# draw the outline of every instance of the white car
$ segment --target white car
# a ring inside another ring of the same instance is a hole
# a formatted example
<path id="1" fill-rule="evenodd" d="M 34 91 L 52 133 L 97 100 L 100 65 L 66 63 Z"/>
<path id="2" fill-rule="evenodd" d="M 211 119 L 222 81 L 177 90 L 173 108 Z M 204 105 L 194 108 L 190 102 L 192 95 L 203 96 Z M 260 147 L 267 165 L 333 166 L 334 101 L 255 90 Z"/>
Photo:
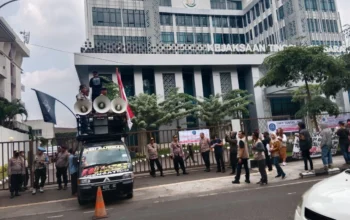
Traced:
<path id="1" fill-rule="evenodd" d="M 301 201 L 299 203 L 295 212 L 295 220 L 350 220 L 350 169 L 349 169 L 335 176 L 326 179 L 316 184 L 303 194 Z"/>

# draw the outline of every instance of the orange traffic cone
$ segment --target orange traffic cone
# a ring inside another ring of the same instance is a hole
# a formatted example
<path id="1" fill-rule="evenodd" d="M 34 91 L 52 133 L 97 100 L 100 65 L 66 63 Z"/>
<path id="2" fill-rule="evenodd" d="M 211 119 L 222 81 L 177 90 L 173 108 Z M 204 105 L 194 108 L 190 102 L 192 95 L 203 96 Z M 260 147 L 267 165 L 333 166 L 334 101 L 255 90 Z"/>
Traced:
<path id="1" fill-rule="evenodd" d="M 93 219 L 97 219 L 106 218 L 108 217 L 106 211 L 106 210 L 102 193 L 101 187 L 98 187 L 96 199 L 95 210 L 95 214 L 93 218 Z"/>

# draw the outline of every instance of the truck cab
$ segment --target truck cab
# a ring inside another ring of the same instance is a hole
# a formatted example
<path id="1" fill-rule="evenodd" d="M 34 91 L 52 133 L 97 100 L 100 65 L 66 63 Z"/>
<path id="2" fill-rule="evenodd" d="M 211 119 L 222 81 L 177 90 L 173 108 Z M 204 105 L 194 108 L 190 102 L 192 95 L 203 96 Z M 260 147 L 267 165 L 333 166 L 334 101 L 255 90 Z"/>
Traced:
<path id="1" fill-rule="evenodd" d="M 81 206 L 96 199 L 96 195 L 98 187 L 101 187 L 103 193 L 106 194 L 116 196 L 124 195 L 128 198 L 133 198 L 133 187 L 134 179 L 133 168 L 130 155 L 128 149 L 124 143 L 120 141 L 103 141 L 99 142 L 86 142 L 81 149 L 79 157 L 78 189 L 78 201 Z"/>

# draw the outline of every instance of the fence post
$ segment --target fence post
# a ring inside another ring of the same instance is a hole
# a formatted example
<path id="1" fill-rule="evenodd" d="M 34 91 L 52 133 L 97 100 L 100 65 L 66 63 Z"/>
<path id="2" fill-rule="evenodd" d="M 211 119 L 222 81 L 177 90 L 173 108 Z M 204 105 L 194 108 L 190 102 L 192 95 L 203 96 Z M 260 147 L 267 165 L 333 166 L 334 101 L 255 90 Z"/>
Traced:
<path id="1" fill-rule="evenodd" d="M 34 174 L 33 169 L 34 153 L 33 144 L 33 140 L 30 140 L 29 147 L 28 161 L 28 165 L 30 170 L 30 181 L 32 188 L 33 186 L 34 179 L 33 174 Z"/>

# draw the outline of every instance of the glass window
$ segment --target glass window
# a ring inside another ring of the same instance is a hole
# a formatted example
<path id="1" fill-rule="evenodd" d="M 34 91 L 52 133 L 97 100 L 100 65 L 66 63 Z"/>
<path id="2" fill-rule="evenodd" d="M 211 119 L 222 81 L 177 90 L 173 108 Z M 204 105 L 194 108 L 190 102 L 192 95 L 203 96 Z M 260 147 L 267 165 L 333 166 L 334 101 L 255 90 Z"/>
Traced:
<path id="1" fill-rule="evenodd" d="M 236 10 L 242 10 L 242 3 L 241 1 L 231 0 L 227 0 L 227 9 Z"/>
<path id="2" fill-rule="evenodd" d="M 195 35 L 196 39 L 195 37 L 195 43 L 200 44 L 211 44 L 211 40 L 210 35 L 209 33 L 196 33 Z"/>
<path id="3" fill-rule="evenodd" d="M 125 44 L 135 45 L 133 44 L 140 45 L 146 45 L 147 43 L 147 41 L 146 37 L 141 37 L 129 36 L 125 36 Z"/>
<path id="4" fill-rule="evenodd" d="M 250 39 L 253 39 L 253 31 L 251 29 L 249 33 L 250 33 Z"/>
<path id="5" fill-rule="evenodd" d="M 270 1 L 269 0 L 265 0 L 265 5 L 266 9 L 269 9 L 270 7 Z"/>
<path id="6" fill-rule="evenodd" d="M 152 68 L 142 68 L 142 72 L 143 86 L 143 90 L 145 94 L 154 94 L 155 92 L 155 86 L 154 69 Z"/>
<path id="7" fill-rule="evenodd" d="M 266 17 L 263 22 L 264 22 L 264 27 L 265 31 L 268 30 L 268 20 Z"/>
<path id="8" fill-rule="evenodd" d="M 251 12 L 253 15 L 253 22 L 256 18 L 256 16 L 254 8 L 253 9 L 252 7 Z"/>
<path id="9" fill-rule="evenodd" d="M 121 11 L 120 9 L 100 8 L 93 7 L 92 11 L 93 17 L 93 25 L 96 26 L 116 26 L 121 27 Z"/>
<path id="10" fill-rule="evenodd" d="M 226 0 L 210 0 L 211 8 L 212 9 L 226 9 Z"/>
<path id="11" fill-rule="evenodd" d="M 163 6 L 170 6 L 171 7 L 172 6 L 171 1 L 172 0 L 160 0 L 160 4 L 158 5 Z"/>
<path id="12" fill-rule="evenodd" d="M 117 36 L 101 35 L 94 35 L 94 41 L 95 45 L 100 44 L 101 44 L 101 45 L 105 43 L 108 44 L 114 44 L 112 43 L 119 44 L 123 44 L 123 37 L 121 36 Z"/>
<path id="13" fill-rule="evenodd" d="M 331 21 L 330 20 L 326 20 L 328 32 L 333 32 L 333 26 Z"/>
<path id="14" fill-rule="evenodd" d="M 193 24 L 192 19 L 192 15 L 181 15 L 177 14 L 176 17 L 176 24 L 179 26 L 192 26 Z"/>
<path id="15" fill-rule="evenodd" d="M 246 16 L 242 16 L 243 23 L 244 27 L 247 27 L 247 23 Z"/>
<path id="16" fill-rule="evenodd" d="M 258 2 L 255 6 L 255 8 L 256 16 L 259 17 L 260 15 L 260 9 L 259 4 Z"/>
<path id="17" fill-rule="evenodd" d="M 328 11 L 328 6 L 327 1 L 329 0 L 320 0 L 320 4 L 322 12 L 323 11 Z"/>
<path id="18" fill-rule="evenodd" d="M 174 33 L 172 32 L 162 32 L 161 34 L 161 38 L 163 43 L 169 43 L 167 44 L 174 43 Z"/>
<path id="19" fill-rule="evenodd" d="M 323 32 L 328 32 L 326 21 L 327 20 L 322 20 L 322 26 Z"/>
<path id="20" fill-rule="evenodd" d="M 208 27 L 209 25 L 209 16 L 205 15 L 193 15 L 193 22 L 194 26 L 199 27 Z"/>
<path id="21" fill-rule="evenodd" d="M 230 16 L 229 19 L 229 26 L 232 27 L 236 28 L 237 26 L 237 18 L 234 16 Z"/>
<path id="22" fill-rule="evenodd" d="M 249 37 L 249 33 L 248 31 L 245 35 L 245 39 L 248 44 L 250 40 Z"/>
<path id="23" fill-rule="evenodd" d="M 318 32 L 319 32 L 319 20 L 318 19 L 314 19 L 315 27 L 315 31 Z"/>
<path id="24" fill-rule="evenodd" d="M 333 20 L 334 26 L 334 30 L 337 34 L 339 31 L 337 21 L 338 20 Z"/>
<path id="25" fill-rule="evenodd" d="M 194 42 L 194 40 L 193 33 L 179 32 L 177 34 L 177 43 L 184 44 L 193 44 Z"/>
<path id="26" fill-rule="evenodd" d="M 261 5 L 262 7 L 262 11 L 265 12 L 266 8 L 265 10 L 265 5 L 264 0 L 260 0 Z"/>
<path id="27" fill-rule="evenodd" d="M 337 11 L 336 10 L 335 5 L 335 1 L 333 0 L 329 0 L 329 10 L 333 12 Z"/>
<path id="28" fill-rule="evenodd" d="M 161 25 L 173 25 L 173 21 L 172 14 L 162 13 L 160 13 L 160 21 Z"/>
<path id="29" fill-rule="evenodd" d="M 269 15 L 268 18 L 269 26 L 272 27 L 273 27 L 273 19 L 272 15 Z"/>
<path id="30" fill-rule="evenodd" d="M 305 9 L 309 11 L 316 11 L 318 10 L 317 5 L 317 1 L 315 0 L 305 0 Z"/>
<path id="31" fill-rule="evenodd" d="M 264 30 L 263 28 L 263 24 L 261 21 L 259 24 L 259 33 L 262 34 Z"/>
<path id="32" fill-rule="evenodd" d="M 123 15 L 123 23 L 124 27 L 145 27 L 145 24 L 144 11 L 139 10 L 125 9 L 122 11 Z"/>
<path id="33" fill-rule="evenodd" d="M 258 26 L 254 26 L 254 29 L 255 37 L 257 37 L 259 33 L 258 32 Z"/>
<path id="34" fill-rule="evenodd" d="M 292 98 L 290 97 L 281 97 L 279 98 L 270 98 L 271 110 L 272 116 L 290 115 L 293 116 L 295 115 L 298 110 L 299 112 L 300 107 L 300 103 L 298 103 L 292 102 Z"/>
<path id="35" fill-rule="evenodd" d="M 214 34 L 214 43 L 217 44 L 231 44 L 231 39 L 232 37 L 228 34 Z"/>
<path id="36" fill-rule="evenodd" d="M 283 20 L 284 18 L 284 10 L 282 5 L 278 10 L 279 20 Z"/>
<path id="37" fill-rule="evenodd" d="M 213 26 L 216 27 L 228 27 L 228 17 L 226 16 L 214 16 L 212 17 L 213 21 Z"/>
<path id="38" fill-rule="evenodd" d="M 236 19 L 237 23 L 237 27 L 239 28 L 243 28 L 243 23 L 244 17 L 240 16 L 237 16 Z"/>

